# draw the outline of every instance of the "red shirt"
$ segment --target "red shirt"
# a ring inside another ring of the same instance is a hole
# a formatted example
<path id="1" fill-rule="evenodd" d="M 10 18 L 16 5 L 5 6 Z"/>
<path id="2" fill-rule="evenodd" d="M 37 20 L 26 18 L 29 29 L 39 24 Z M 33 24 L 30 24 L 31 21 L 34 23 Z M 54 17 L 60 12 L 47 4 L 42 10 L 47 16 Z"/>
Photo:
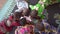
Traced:
<path id="1" fill-rule="evenodd" d="M 5 21 L 2 21 L 1 26 L 7 31 L 11 31 L 12 29 L 11 25 L 10 27 L 6 26 L 7 25 L 3 22 Z"/>
<path id="2" fill-rule="evenodd" d="M 5 34 L 1 31 L 0 29 L 0 34 Z"/>
<path id="3" fill-rule="evenodd" d="M 19 26 L 21 25 L 17 22 L 15 22 L 13 21 L 11 25 L 12 26 Z"/>
<path id="4" fill-rule="evenodd" d="M 21 25 L 17 22 L 12 21 L 13 20 L 13 16 L 11 16 L 10 15 L 9 20 L 11 20 L 12 22 L 11 26 L 19 26 Z"/>
<path id="5" fill-rule="evenodd" d="M 1 30 L 0 28 L 0 34 L 4 34 Z M 1 27 L 1 22 L 0 25 Z"/>
<path id="6" fill-rule="evenodd" d="M 0 26 L 2 26 L 5 30 L 9 32 L 10 31 L 12 30 L 13 26 L 19 26 L 21 25 L 17 22 L 12 22 L 10 27 L 6 26 L 5 21 L 4 23 L 4 19 L 0 24 Z M 7 19 L 12 20 L 13 20 L 13 17 L 11 16 Z"/>
<path id="7" fill-rule="evenodd" d="M 8 20 L 9 18 L 9 20 L 13 20 L 13 16 L 9 16 Z"/>

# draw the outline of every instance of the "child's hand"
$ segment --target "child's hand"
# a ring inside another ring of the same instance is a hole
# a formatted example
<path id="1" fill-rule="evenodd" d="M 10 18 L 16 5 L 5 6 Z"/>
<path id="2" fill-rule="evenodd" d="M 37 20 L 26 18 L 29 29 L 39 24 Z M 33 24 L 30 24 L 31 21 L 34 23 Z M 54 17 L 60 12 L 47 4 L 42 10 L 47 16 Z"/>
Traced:
<path id="1" fill-rule="evenodd" d="M 25 20 L 32 21 L 30 17 L 29 15 L 29 17 L 25 16 L 23 16 L 27 19 Z"/>

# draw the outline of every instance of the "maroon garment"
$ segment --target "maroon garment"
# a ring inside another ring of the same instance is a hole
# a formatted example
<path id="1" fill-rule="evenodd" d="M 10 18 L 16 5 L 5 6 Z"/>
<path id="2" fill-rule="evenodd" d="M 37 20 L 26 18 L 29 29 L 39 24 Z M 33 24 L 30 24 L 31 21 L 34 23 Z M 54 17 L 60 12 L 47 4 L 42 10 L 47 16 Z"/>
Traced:
<path id="1" fill-rule="evenodd" d="M 12 26 L 19 26 L 21 25 L 17 22 L 15 22 L 13 21 L 11 25 Z"/>
<path id="2" fill-rule="evenodd" d="M 10 15 L 9 20 L 11 20 L 12 22 L 11 26 L 19 26 L 21 25 L 17 22 L 12 21 L 13 20 L 13 16 L 11 16 Z"/>
<path id="3" fill-rule="evenodd" d="M 13 16 L 9 16 L 8 20 L 9 18 L 9 20 L 13 20 Z"/>
<path id="4" fill-rule="evenodd" d="M 10 31 L 12 30 L 12 26 L 9 27 L 7 26 L 6 25 L 3 20 L 1 23 L 1 25 L 5 30 L 9 32 Z"/>
<path id="5" fill-rule="evenodd" d="M 12 23 L 10 27 L 9 27 L 5 24 L 4 19 L 2 22 L 1 20 L 0 26 L 2 26 L 5 30 L 9 32 L 10 31 L 12 30 L 13 26 L 19 26 L 21 25 L 17 22 L 12 21 Z M 11 16 L 7 19 L 9 20 L 13 20 L 13 17 Z"/>
<path id="6" fill-rule="evenodd" d="M 1 30 L 0 28 L 0 34 L 4 34 Z M 1 27 L 1 22 L 0 25 Z"/>
<path id="7" fill-rule="evenodd" d="M 13 19 L 13 16 L 9 16 L 9 18 L 7 19 L 11 20 L 12 22 L 11 26 L 19 26 L 21 25 L 17 22 L 12 21 Z"/>
<path id="8" fill-rule="evenodd" d="M 1 31 L 0 29 L 0 34 L 5 34 Z"/>

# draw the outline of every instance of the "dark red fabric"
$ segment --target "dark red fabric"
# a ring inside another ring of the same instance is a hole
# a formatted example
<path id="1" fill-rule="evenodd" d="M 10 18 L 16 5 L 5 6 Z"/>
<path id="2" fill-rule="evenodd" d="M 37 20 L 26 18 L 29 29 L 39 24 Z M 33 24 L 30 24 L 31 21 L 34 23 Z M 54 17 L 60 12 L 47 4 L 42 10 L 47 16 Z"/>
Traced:
<path id="1" fill-rule="evenodd" d="M 1 31 L 0 29 L 0 34 L 5 34 Z"/>
<path id="2" fill-rule="evenodd" d="M 13 16 L 9 16 L 8 20 L 9 18 L 9 20 L 13 20 Z"/>
<path id="3" fill-rule="evenodd" d="M 1 30 L 0 28 L 0 34 L 4 34 Z M 1 22 L 0 25 L 1 27 Z"/>
<path id="4" fill-rule="evenodd" d="M 1 26 L 7 31 L 11 31 L 12 30 L 12 26 L 9 27 L 5 25 L 4 21 L 3 20 Z"/>
<path id="5" fill-rule="evenodd" d="M 19 26 L 21 25 L 17 22 L 12 22 L 12 25 L 10 26 Z"/>
<path id="6" fill-rule="evenodd" d="M 21 25 L 17 22 L 12 21 L 11 27 L 12 26 L 19 26 Z M 13 16 L 11 16 L 10 15 L 9 20 L 13 20 Z"/>
<path id="7" fill-rule="evenodd" d="M 10 31 L 12 30 L 13 26 L 19 26 L 21 25 L 17 22 L 12 21 L 12 23 L 10 27 L 6 26 L 5 22 L 3 21 L 5 20 L 1 21 L 0 26 L 2 26 L 5 30 L 9 32 Z M 13 20 L 13 17 L 11 16 L 7 19 L 9 20 Z"/>

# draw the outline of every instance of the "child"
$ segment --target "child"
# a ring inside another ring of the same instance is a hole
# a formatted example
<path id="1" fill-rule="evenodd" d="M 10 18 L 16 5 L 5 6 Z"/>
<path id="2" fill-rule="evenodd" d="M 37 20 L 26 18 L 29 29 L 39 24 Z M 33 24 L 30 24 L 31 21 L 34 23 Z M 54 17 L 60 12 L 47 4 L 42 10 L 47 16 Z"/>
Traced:
<path id="1" fill-rule="evenodd" d="M 19 10 L 22 12 L 14 12 L 12 23 L 11 27 L 12 26 L 20 26 L 20 19 L 22 16 L 22 14 L 23 10 Z"/>
<path id="2" fill-rule="evenodd" d="M 21 28 L 16 30 L 15 33 L 15 34 L 19 33 L 17 34 L 33 34 L 33 25 L 29 23 L 27 23 L 25 18 L 23 18 L 21 19 L 22 25 L 21 24 L 22 27 Z"/>
<path id="3" fill-rule="evenodd" d="M 3 25 L 1 26 L 5 27 L 3 28 L 7 30 L 5 31 L 9 31 L 8 32 L 12 30 L 13 26 L 20 26 L 20 23 L 17 21 L 19 20 L 15 21 L 17 18 L 16 19 L 16 15 L 18 18 L 20 15 L 19 16 L 17 12 L 16 11 L 17 14 L 12 15 L 11 14 L 7 20 L 5 18 L 5 22 L 3 19 Z M 21 13 L 19 13 L 19 14 L 20 14 Z"/>
<path id="4" fill-rule="evenodd" d="M 30 10 L 26 8 L 25 10 L 24 8 L 23 14 L 22 12 L 24 19 L 25 17 L 27 21 L 31 21 L 30 15 L 29 17 L 31 11 Z"/>

